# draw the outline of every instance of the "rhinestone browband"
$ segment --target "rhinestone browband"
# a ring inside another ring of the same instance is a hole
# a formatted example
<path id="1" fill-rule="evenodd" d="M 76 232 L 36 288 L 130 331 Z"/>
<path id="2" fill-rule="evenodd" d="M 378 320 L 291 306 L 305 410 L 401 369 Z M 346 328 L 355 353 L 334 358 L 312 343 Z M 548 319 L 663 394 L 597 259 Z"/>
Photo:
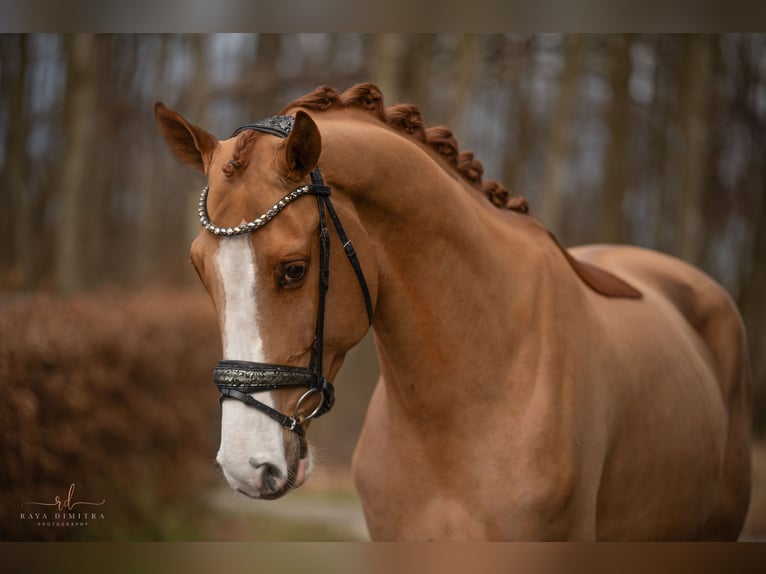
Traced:
<path id="1" fill-rule="evenodd" d="M 208 231 L 219 236 L 235 236 L 250 233 L 263 227 L 268 223 L 288 205 L 300 197 L 309 193 L 315 193 L 311 185 L 306 184 L 292 191 L 286 195 L 263 214 L 259 217 L 247 223 L 234 227 L 221 227 L 214 224 L 210 219 L 207 210 L 207 198 L 209 190 L 209 186 L 205 186 L 201 193 L 198 208 L 199 219 L 203 227 Z"/>

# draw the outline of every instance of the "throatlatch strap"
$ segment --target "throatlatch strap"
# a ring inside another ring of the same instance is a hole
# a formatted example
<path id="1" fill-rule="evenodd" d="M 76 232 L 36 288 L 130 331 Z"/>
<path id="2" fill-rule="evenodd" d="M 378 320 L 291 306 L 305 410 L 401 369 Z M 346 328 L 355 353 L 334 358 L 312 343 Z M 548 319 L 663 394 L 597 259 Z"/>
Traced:
<path id="1" fill-rule="evenodd" d="M 357 278 L 364 299 L 366 312 L 368 317 L 369 324 L 372 324 L 373 311 L 370 293 L 357 255 L 352 243 L 348 238 L 334 209 L 328 198 L 325 203 L 329 214 L 334 224 L 342 244 L 348 260 Z"/>

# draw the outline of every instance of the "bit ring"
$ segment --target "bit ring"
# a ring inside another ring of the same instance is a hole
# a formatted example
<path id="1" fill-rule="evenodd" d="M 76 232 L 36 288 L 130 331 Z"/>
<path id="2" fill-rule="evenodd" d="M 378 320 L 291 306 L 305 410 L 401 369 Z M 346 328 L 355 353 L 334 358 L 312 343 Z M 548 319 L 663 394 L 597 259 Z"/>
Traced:
<path id="1" fill-rule="evenodd" d="M 303 415 L 299 412 L 303 402 L 315 393 L 321 393 L 321 390 L 317 388 L 309 388 L 298 400 L 295 406 L 293 416 L 300 424 L 315 417 L 321 410 L 324 404 L 324 396 L 322 395 L 316 408 L 308 415 Z"/>

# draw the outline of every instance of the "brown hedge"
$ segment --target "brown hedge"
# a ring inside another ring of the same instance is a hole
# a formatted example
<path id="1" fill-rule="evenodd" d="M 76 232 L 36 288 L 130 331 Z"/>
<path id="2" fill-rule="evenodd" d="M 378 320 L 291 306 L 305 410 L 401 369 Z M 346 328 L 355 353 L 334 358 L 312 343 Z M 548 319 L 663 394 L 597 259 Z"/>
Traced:
<path id="1" fill-rule="evenodd" d="M 217 391 L 210 381 L 211 369 L 220 356 L 220 344 L 212 306 L 202 293 L 157 291 L 138 293 L 117 293 L 61 298 L 42 295 L 0 295 L 0 540 L 91 538 L 112 535 L 126 523 L 145 530 L 139 537 L 152 539 L 152 520 L 171 506 L 188 499 L 217 477 L 213 461 L 219 432 Z M 52 500 L 57 495 L 65 497 L 70 483 L 76 483 L 78 500 L 106 499 L 106 520 L 84 530 L 75 528 L 44 528 L 19 518 L 24 501 Z"/>

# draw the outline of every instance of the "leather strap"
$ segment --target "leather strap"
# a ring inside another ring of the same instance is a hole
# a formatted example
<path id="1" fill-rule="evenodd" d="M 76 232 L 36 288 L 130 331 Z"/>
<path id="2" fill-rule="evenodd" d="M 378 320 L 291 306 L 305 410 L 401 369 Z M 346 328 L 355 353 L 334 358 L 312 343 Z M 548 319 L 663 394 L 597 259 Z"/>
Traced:
<path id="1" fill-rule="evenodd" d="M 230 398 L 238 400 L 270 417 L 287 429 L 301 436 L 305 436 L 305 429 L 303 425 L 295 419 L 255 399 L 251 396 L 233 388 L 224 387 L 220 389 L 221 394 L 220 401 Z"/>
<path id="2" fill-rule="evenodd" d="M 259 121 L 244 125 L 238 128 L 233 132 L 231 137 L 234 137 L 243 131 L 248 130 L 253 130 L 274 135 L 278 137 L 284 138 L 288 136 L 292 129 L 294 121 L 294 116 L 274 116 Z"/>
<path id="3" fill-rule="evenodd" d="M 348 260 L 356 275 L 364 299 L 367 316 L 370 325 L 372 325 L 373 310 L 370 293 L 358 258 L 354 247 L 351 241 L 347 236 L 343 228 L 339 218 L 332 205 L 328 197 L 325 202 L 330 217 L 334 224 L 339 237 L 341 241 Z"/>

